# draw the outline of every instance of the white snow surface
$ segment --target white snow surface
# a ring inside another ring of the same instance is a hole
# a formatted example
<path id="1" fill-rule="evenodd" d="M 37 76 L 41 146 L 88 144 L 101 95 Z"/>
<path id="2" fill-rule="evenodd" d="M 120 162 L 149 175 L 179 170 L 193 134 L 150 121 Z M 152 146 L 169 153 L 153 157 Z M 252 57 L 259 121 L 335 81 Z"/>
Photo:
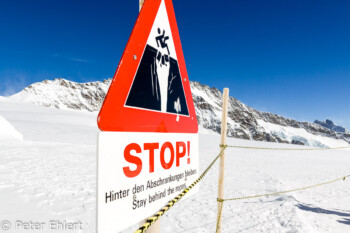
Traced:
<path id="1" fill-rule="evenodd" d="M 23 135 L 24 140 L 10 141 L 0 141 L 0 221 L 7 220 L 11 221 L 13 229 L 15 220 L 39 222 L 47 223 L 51 220 L 82 222 L 82 229 L 68 230 L 58 232 L 95 232 L 96 216 L 96 142 L 98 131 L 96 124 L 96 113 L 60 110 L 24 103 L 0 99 L 0 114 Z M 350 232 L 350 179 L 307 190 L 280 195 L 229 202 L 225 202 L 223 210 L 223 232 L 339 232 Z M 350 174 L 350 150 L 291 151 L 233 149 L 226 149 L 225 198 L 260 194 L 297 188 L 324 182 Z M 216 223 L 218 164 L 217 162 L 200 183 L 200 191 L 192 197 L 177 203 L 161 218 L 161 232 L 169 233 L 186 232 L 215 232 Z M 200 170 L 204 171 L 219 152 L 220 135 L 200 134 Z M 296 148 L 305 148 L 301 146 L 227 138 L 227 143 L 231 145 Z M 47 226 L 43 230 L 11 230 L 6 232 L 49 232 Z M 320 139 L 325 146 L 339 146 L 336 142 Z M 136 224 L 122 232 L 132 232 L 137 228 Z"/>
<path id="2" fill-rule="evenodd" d="M 23 139 L 23 135 L 20 134 L 5 118 L 0 115 L 0 141 L 17 140 L 21 140 Z"/>

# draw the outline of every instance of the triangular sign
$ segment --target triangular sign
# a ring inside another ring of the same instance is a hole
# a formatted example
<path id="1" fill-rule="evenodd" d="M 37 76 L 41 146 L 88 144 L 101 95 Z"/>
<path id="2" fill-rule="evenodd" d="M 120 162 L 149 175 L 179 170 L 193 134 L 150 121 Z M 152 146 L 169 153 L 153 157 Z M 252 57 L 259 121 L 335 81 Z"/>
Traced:
<path id="1" fill-rule="evenodd" d="M 171 0 L 146 0 L 140 13 L 108 91 L 98 117 L 98 126 L 103 131 L 155 132 L 184 133 L 198 133 L 198 126 L 191 91 L 175 16 Z"/>

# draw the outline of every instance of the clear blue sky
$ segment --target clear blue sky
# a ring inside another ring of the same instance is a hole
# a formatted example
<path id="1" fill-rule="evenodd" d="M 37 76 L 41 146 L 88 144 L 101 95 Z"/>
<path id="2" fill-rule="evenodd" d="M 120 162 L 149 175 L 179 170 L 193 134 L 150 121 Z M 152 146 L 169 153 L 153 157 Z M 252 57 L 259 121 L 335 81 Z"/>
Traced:
<path id="1" fill-rule="evenodd" d="M 257 109 L 276 113 L 299 120 L 308 120 L 330 118 L 350 129 L 350 1 L 328 1 L 323 0 L 311 1 L 278 0 L 274 1 L 224 0 L 226 1 L 173 0 L 184 53 L 190 80 L 194 80 L 218 88 L 229 87 L 232 96 Z M 112 77 L 114 73 L 138 14 L 138 0 L 119 1 L 40 0 L 14 0 L 0 2 L 0 95 L 8 95 L 18 91 L 33 82 L 60 77 L 80 82 L 94 81 Z"/>

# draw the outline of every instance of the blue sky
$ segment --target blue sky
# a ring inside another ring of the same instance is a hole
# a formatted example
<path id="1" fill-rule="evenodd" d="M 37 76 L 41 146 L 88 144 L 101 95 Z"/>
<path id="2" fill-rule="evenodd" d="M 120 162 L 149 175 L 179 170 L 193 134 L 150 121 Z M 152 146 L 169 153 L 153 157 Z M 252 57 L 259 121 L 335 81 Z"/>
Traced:
<path id="1" fill-rule="evenodd" d="M 193 0 L 189 1 L 173 0 L 188 72 L 190 79 L 218 88 L 230 87 L 230 95 L 259 110 L 272 112 L 300 120 L 310 121 L 329 118 L 350 129 L 350 1 L 327 1 L 323 0 L 313 1 L 268 1 L 231 0 L 217 1 Z M 37 0 L 0 1 L 0 95 L 11 95 L 34 82 L 60 77 L 79 82 L 102 80 L 113 76 L 138 14 L 138 0 L 119 1 Z"/>

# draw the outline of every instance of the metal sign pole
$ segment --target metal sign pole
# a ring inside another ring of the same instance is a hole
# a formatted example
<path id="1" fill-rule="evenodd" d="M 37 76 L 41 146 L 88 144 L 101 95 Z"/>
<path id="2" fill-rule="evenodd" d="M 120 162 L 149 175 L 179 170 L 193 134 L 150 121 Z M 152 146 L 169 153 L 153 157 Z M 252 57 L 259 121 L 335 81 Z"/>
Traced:
<path id="1" fill-rule="evenodd" d="M 228 88 L 224 88 L 223 95 L 222 113 L 221 134 L 221 145 L 226 145 L 227 125 L 228 105 L 229 94 L 229 90 Z M 223 200 L 224 196 L 224 179 L 225 159 L 225 152 L 223 151 L 221 156 L 220 158 L 218 188 L 218 198 Z M 217 229 L 217 233 L 221 233 L 222 206 L 223 204 L 222 202 L 218 202 L 217 210 L 218 218 Z"/>

